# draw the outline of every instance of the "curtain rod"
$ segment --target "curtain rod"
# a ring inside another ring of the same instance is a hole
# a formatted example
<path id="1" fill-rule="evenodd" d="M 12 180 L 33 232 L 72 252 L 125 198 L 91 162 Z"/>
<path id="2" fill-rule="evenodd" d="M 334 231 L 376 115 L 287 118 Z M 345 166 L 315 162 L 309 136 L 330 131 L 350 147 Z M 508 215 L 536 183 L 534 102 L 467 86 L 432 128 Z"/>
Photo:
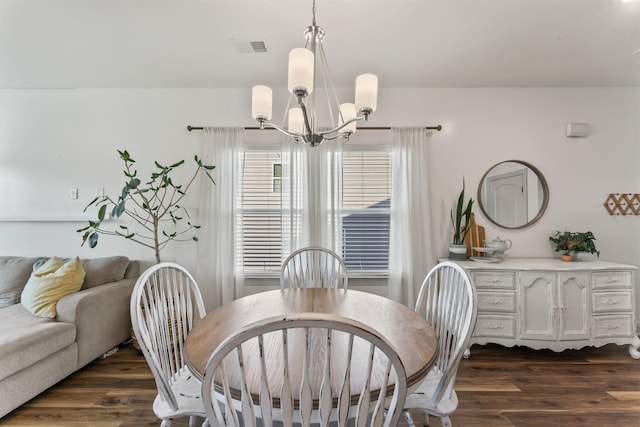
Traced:
<path id="1" fill-rule="evenodd" d="M 390 130 L 392 127 L 360 127 L 356 129 L 365 130 Z M 190 132 L 196 130 L 202 130 L 205 128 L 201 126 L 194 126 L 188 125 L 186 129 Z M 435 126 L 429 126 L 425 127 L 426 130 L 430 130 L 441 131 L 442 129 L 442 125 Z M 260 127 L 244 127 L 245 130 L 260 130 Z M 273 130 L 268 128 L 265 130 Z"/>

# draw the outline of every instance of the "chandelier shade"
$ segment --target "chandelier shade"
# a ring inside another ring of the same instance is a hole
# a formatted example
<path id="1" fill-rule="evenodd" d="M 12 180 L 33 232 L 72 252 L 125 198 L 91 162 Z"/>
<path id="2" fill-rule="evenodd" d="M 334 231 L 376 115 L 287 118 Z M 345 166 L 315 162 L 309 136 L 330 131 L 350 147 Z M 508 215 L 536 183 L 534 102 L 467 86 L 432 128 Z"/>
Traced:
<path id="1" fill-rule="evenodd" d="M 294 139 L 314 147 L 325 141 L 341 138 L 348 141 L 350 136 L 356 132 L 357 121 L 366 120 L 377 109 L 378 76 L 371 74 L 362 74 L 355 79 L 355 103 L 339 103 L 329 70 L 323 46 L 324 30 L 316 25 L 314 0 L 312 25 L 305 29 L 306 47 L 296 48 L 290 51 L 289 56 L 287 87 L 292 96 L 287 107 L 287 125 L 283 123 L 279 125 L 271 122 L 273 92 L 268 86 L 257 85 L 252 88 L 252 117 L 258 121 L 261 129 L 270 128 L 278 130 Z M 327 99 L 322 104 L 327 106 L 330 125 L 323 124 L 321 132 L 318 120 L 317 97 L 325 95 Z M 324 85 L 324 91 L 318 91 L 317 80 Z M 297 106 L 289 108 L 292 102 Z"/>
<path id="2" fill-rule="evenodd" d="M 272 91 L 269 87 L 262 85 L 253 86 L 252 93 L 252 117 L 257 120 L 270 120 L 272 115 Z"/>
<path id="3" fill-rule="evenodd" d="M 314 73 L 314 54 L 306 48 L 296 48 L 291 50 L 289 56 L 288 79 L 288 89 L 293 95 L 298 91 L 303 91 L 306 96 L 312 93 L 313 89 Z"/>

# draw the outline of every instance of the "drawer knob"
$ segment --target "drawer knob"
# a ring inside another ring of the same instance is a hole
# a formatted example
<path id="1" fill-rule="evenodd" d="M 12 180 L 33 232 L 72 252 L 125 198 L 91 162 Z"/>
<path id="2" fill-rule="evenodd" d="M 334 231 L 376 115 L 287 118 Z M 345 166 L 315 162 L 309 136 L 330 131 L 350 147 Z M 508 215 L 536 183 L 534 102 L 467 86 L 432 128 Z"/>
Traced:
<path id="1" fill-rule="evenodd" d="M 614 284 L 620 281 L 618 277 L 615 276 L 611 277 L 608 276 L 603 278 L 603 283 L 610 284 Z"/>
<path id="2" fill-rule="evenodd" d="M 491 305 L 501 305 L 504 303 L 502 299 L 486 298 L 482 301 L 486 304 Z"/>
<path id="3" fill-rule="evenodd" d="M 615 330 L 620 329 L 621 325 L 617 324 L 619 323 L 615 323 L 609 324 L 611 323 L 607 323 L 603 324 L 603 329 L 610 330 Z"/>
<path id="4" fill-rule="evenodd" d="M 603 304 L 612 306 L 620 304 L 622 302 L 618 299 L 614 298 L 606 298 L 603 300 Z"/>
<path id="5" fill-rule="evenodd" d="M 502 329 L 503 329 L 503 326 L 497 323 L 495 323 L 485 322 L 483 325 L 484 328 L 493 330 Z"/>

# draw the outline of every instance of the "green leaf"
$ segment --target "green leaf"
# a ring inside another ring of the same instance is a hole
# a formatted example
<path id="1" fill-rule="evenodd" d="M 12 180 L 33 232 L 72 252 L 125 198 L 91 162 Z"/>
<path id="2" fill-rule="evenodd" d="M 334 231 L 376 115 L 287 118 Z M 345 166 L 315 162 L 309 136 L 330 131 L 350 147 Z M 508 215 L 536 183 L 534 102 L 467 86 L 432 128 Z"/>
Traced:
<path id="1" fill-rule="evenodd" d="M 155 164 L 157 168 L 161 169 L 165 169 L 166 168 L 157 162 L 159 161 L 155 161 Z"/>
<path id="2" fill-rule="evenodd" d="M 124 236 L 126 239 L 130 239 L 134 237 L 135 235 L 135 233 L 129 233 L 131 234 L 126 234 L 128 235 Z"/>
<path id="3" fill-rule="evenodd" d="M 197 236 L 193 236 L 192 239 L 193 240 L 197 242 L 198 241 L 198 237 Z"/>
<path id="4" fill-rule="evenodd" d="M 186 161 L 182 160 L 178 162 L 171 165 L 170 168 L 174 168 L 178 167 L 184 163 Z"/>
<path id="5" fill-rule="evenodd" d="M 92 201 L 87 204 L 83 210 L 83 212 L 86 212 L 86 209 L 91 206 L 99 200 L 101 196 L 96 196 Z"/>
<path id="6" fill-rule="evenodd" d="M 85 227 L 84 227 L 80 229 L 76 230 L 76 232 L 83 232 L 89 229 L 90 227 L 91 226 L 87 226 Z"/>
<path id="7" fill-rule="evenodd" d="M 114 207 L 112 211 L 112 215 L 114 218 L 118 218 L 124 213 L 125 209 L 125 202 L 123 201 L 114 206 Z"/>
<path id="8" fill-rule="evenodd" d="M 102 205 L 99 210 L 98 214 L 98 218 L 101 222 L 104 220 L 106 212 L 107 205 Z"/>
<path id="9" fill-rule="evenodd" d="M 130 156 L 129 152 L 125 150 L 123 151 L 119 151 L 118 149 L 118 153 L 120 154 L 121 159 L 125 161 L 126 162 L 134 163 L 135 161 Z"/>

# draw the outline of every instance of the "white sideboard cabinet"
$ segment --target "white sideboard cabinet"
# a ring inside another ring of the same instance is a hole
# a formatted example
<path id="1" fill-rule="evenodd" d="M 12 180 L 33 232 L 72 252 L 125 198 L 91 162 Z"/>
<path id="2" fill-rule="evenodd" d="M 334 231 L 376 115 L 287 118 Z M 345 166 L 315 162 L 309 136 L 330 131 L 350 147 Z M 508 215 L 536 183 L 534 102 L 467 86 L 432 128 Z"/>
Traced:
<path id="1" fill-rule="evenodd" d="M 640 341 L 635 330 L 635 266 L 601 261 L 587 261 L 565 262 L 555 259 L 506 259 L 498 263 L 488 263 L 472 261 L 455 261 L 467 271 L 476 287 L 478 299 L 478 311 L 477 320 L 470 345 L 493 343 L 509 346 L 520 345 L 536 349 L 546 348 L 556 351 L 615 343 L 619 345 L 628 344 L 631 357 L 640 359 Z"/>

